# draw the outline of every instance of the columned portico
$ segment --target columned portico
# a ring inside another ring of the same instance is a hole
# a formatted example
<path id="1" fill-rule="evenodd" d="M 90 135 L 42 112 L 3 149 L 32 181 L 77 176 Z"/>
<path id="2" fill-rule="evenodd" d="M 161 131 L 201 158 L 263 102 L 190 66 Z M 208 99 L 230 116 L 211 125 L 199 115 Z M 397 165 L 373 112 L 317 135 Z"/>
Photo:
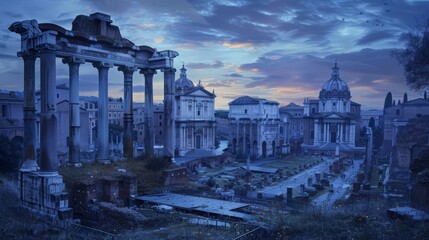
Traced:
<path id="1" fill-rule="evenodd" d="M 119 66 L 118 70 L 123 72 L 124 76 L 124 126 L 123 145 L 124 157 L 128 159 L 133 159 L 133 90 L 132 86 L 133 78 L 133 73 L 138 69 L 133 66 Z"/>
<path id="2" fill-rule="evenodd" d="M 40 24 L 35 20 L 25 20 L 11 24 L 9 30 L 21 35 L 21 49 L 17 56 L 24 58 L 24 161 L 20 170 L 19 181 L 20 200 L 24 205 L 62 219 L 71 218 L 71 210 L 68 206 L 67 193 L 62 178 L 58 173 L 57 144 L 57 123 L 56 108 L 57 104 L 56 81 L 56 58 L 62 58 L 64 63 L 69 64 L 70 74 L 70 131 L 69 135 L 70 157 L 69 162 L 74 165 L 80 162 L 80 144 L 79 73 L 79 65 L 85 62 L 90 62 L 98 71 L 98 85 L 99 89 L 97 127 L 97 160 L 104 163 L 109 163 L 108 134 L 108 70 L 115 65 L 124 73 L 124 94 L 125 106 L 124 119 L 125 131 L 123 143 L 126 157 L 132 156 L 132 127 L 133 123 L 132 106 L 132 74 L 138 69 L 150 69 L 152 75 L 146 78 L 145 73 L 146 91 L 151 101 L 146 101 L 147 110 L 151 110 L 153 102 L 152 76 L 156 69 L 165 69 L 164 81 L 166 88 L 164 98 L 166 108 L 167 126 L 165 143 L 166 155 L 174 158 L 174 125 L 175 109 L 174 86 L 174 59 L 179 53 L 170 50 L 159 51 L 148 46 L 138 46 L 127 39 L 122 38 L 118 27 L 111 24 L 110 16 L 102 13 L 95 13 L 88 16 L 80 15 L 75 18 L 72 25 L 72 29 L 68 30 L 52 23 Z M 40 172 L 36 162 L 35 89 L 35 59 L 40 57 L 40 95 L 41 99 L 40 124 Z M 153 134 L 148 139 L 149 153 L 153 154 Z M 152 128 L 147 127 L 146 132 L 151 133 Z M 153 114 L 147 122 L 152 123 Z"/>
<path id="3" fill-rule="evenodd" d="M 145 125 L 144 123 L 145 135 L 144 142 L 145 156 L 147 160 L 153 158 L 154 150 L 154 138 L 153 113 L 153 75 L 157 73 L 154 69 L 144 69 L 139 72 L 144 74 L 145 82 L 145 104 L 144 117 Z"/>
<path id="4" fill-rule="evenodd" d="M 79 93 L 79 66 L 85 62 L 83 59 L 78 58 L 74 57 L 64 58 L 62 63 L 68 64 L 69 68 L 69 79 L 70 91 L 69 95 L 70 101 L 69 100 L 70 107 L 69 126 L 69 164 L 76 165 L 81 163 L 80 154 L 80 116 Z"/>
<path id="5" fill-rule="evenodd" d="M 37 171 L 39 167 L 38 166 L 36 160 L 36 118 L 35 113 L 36 109 L 35 100 L 35 64 L 36 56 L 33 54 L 26 54 L 22 56 L 24 63 L 24 105 L 23 109 L 24 113 L 24 122 L 23 161 L 20 171 Z"/>
<path id="6" fill-rule="evenodd" d="M 98 69 L 99 93 L 98 103 L 97 134 L 97 158 L 96 156 L 97 161 L 105 163 L 109 162 L 108 133 L 109 133 L 108 118 L 108 72 L 109 68 L 113 67 L 113 65 L 109 63 L 105 62 L 97 62 L 92 65 Z"/>

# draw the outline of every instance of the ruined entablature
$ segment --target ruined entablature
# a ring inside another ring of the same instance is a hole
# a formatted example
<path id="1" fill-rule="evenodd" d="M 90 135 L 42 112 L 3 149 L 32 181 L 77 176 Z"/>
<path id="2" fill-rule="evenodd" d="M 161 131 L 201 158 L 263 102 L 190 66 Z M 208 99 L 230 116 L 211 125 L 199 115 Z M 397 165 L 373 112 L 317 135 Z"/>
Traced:
<path id="1" fill-rule="evenodd" d="M 9 28 L 10 31 L 15 32 L 21 35 L 21 50 L 19 54 L 21 56 L 31 53 L 37 55 L 40 50 L 49 45 L 49 50 L 55 50 L 56 55 L 61 58 L 74 56 L 84 59 L 88 62 L 92 62 L 107 61 L 117 66 L 132 65 L 141 69 L 149 68 L 154 69 L 160 69 L 173 68 L 173 59 L 179 55 L 176 51 L 167 50 L 158 52 L 156 49 L 145 45 L 138 46 L 129 40 L 122 37 L 118 26 L 113 25 L 109 15 L 101 13 L 95 13 L 88 16 L 83 15 L 79 15 L 74 19 L 71 30 L 67 30 L 62 27 L 52 23 L 39 23 L 35 20 L 27 20 L 13 23 Z"/>

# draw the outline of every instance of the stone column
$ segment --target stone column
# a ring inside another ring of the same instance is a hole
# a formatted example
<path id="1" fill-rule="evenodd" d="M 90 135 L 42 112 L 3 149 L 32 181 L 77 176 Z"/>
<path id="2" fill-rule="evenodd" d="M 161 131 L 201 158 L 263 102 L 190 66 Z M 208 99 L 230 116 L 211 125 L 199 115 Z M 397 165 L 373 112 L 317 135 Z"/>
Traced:
<path id="1" fill-rule="evenodd" d="M 252 127 L 253 123 L 252 125 L 252 119 L 249 124 L 249 151 L 248 149 L 249 155 L 251 155 L 253 144 L 253 138 L 252 134 L 253 135 Z"/>
<path id="2" fill-rule="evenodd" d="M 246 124 L 244 121 L 243 126 L 243 153 L 241 154 L 245 155 L 246 153 L 247 144 L 246 129 Z"/>
<path id="3" fill-rule="evenodd" d="M 164 128 L 164 157 L 174 158 L 175 148 L 175 120 L 176 112 L 175 89 L 175 73 L 176 69 L 172 68 L 168 68 L 163 70 L 164 74 L 164 112 L 165 116 L 163 130 Z"/>
<path id="4" fill-rule="evenodd" d="M 104 163 L 110 162 L 109 157 L 109 146 L 108 142 L 109 138 L 108 134 L 109 132 L 108 117 L 108 72 L 109 68 L 113 67 L 112 64 L 104 62 L 97 62 L 92 65 L 98 69 L 99 81 L 99 87 L 98 92 L 99 90 L 98 107 L 98 115 L 97 122 L 98 120 L 97 129 L 97 161 Z"/>
<path id="5" fill-rule="evenodd" d="M 237 124 L 236 129 L 236 145 L 234 151 L 234 153 L 238 154 L 239 152 L 239 148 L 240 150 L 239 145 L 239 123 L 237 118 L 236 120 L 236 126 Z"/>
<path id="6" fill-rule="evenodd" d="M 351 127 L 351 136 L 352 146 L 356 145 L 355 144 L 355 124 L 352 124 Z"/>
<path id="7" fill-rule="evenodd" d="M 80 165 L 81 161 L 80 156 L 80 116 L 79 93 L 79 68 L 80 64 L 86 62 L 82 59 L 74 57 L 64 58 L 62 63 L 68 64 L 69 68 L 69 87 L 70 85 L 69 94 L 69 150 L 69 164 L 74 165 Z"/>
<path id="8" fill-rule="evenodd" d="M 35 113 L 36 109 L 35 100 L 35 62 L 36 58 L 35 55 L 23 55 L 22 57 L 24 61 L 24 104 L 23 108 L 24 118 L 24 129 L 23 152 L 23 163 L 19 171 L 37 171 L 39 167 L 38 166 L 36 160 L 36 118 Z"/>
<path id="9" fill-rule="evenodd" d="M 41 72 L 40 83 L 41 109 L 40 118 L 41 123 L 40 150 L 40 168 L 41 172 L 57 174 L 58 167 L 57 150 L 57 128 L 56 105 L 56 56 L 54 52 L 48 49 L 40 50 L 40 74 Z"/>
<path id="10" fill-rule="evenodd" d="M 133 79 L 133 74 L 137 69 L 136 67 L 124 66 L 120 66 L 117 71 L 122 71 L 124 75 L 124 117 L 123 115 L 124 122 L 123 145 L 123 149 L 124 157 L 128 159 L 133 159 L 133 87 L 132 83 Z"/>
<path id="11" fill-rule="evenodd" d="M 315 122 L 314 127 L 314 140 L 313 145 L 318 145 L 319 143 L 319 123 L 317 122 Z"/>
<path id="12" fill-rule="evenodd" d="M 327 137 L 326 139 L 327 131 L 327 125 L 328 124 L 324 123 L 324 127 L 323 131 L 324 129 L 323 136 L 323 141 L 321 142 L 325 143 L 326 143 L 326 141 Z"/>
<path id="13" fill-rule="evenodd" d="M 154 155 L 154 139 L 155 133 L 154 135 L 153 116 L 153 75 L 157 73 L 156 70 L 148 69 L 142 69 L 139 73 L 144 74 L 145 82 L 145 101 L 144 120 L 145 136 L 144 140 L 145 158 L 148 159 L 152 159 Z"/>

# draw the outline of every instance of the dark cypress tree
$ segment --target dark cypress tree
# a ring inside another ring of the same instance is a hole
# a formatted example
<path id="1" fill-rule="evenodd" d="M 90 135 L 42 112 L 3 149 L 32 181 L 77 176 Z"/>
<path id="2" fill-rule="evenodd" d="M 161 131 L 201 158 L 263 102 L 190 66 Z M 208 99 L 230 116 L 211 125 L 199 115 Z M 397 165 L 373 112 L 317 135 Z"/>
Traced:
<path id="1" fill-rule="evenodd" d="M 395 106 L 396 104 L 395 100 L 393 100 L 392 106 Z"/>
<path id="2" fill-rule="evenodd" d="M 403 103 L 404 103 L 408 102 L 408 98 L 407 93 L 404 93 L 403 99 Z"/>
<path id="3" fill-rule="evenodd" d="M 373 130 L 375 129 L 375 121 L 374 117 L 371 117 L 369 121 L 368 126 L 369 127 Z"/>
<path id="4" fill-rule="evenodd" d="M 427 100 L 427 91 L 425 91 L 424 94 L 424 99 Z"/>
<path id="5" fill-rule="evenodd" d="M 384 104 L 384 109 L 388 108 L 392 106 L 392 96 L 391 92 L 388 92 L 388 94 L 386 96 Z"/>
<path id="6" fill-rule="evenodd" d="M 400 105 L 401 104 L 401 100 L 398 100 L 398 105 Z"/>

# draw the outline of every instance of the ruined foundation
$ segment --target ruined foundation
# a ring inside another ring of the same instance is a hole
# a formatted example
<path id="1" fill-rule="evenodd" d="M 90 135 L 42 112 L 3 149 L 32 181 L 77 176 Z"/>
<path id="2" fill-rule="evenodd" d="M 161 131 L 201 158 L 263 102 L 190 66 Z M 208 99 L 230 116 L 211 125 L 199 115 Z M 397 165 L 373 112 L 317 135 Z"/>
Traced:
<path id="1" fill-rule="evenodd" d="M 65 187 L 62 176 L 57 173 L 31 172 L 20 172 L 20 192 L 20 198 L 23 205 L 55 217 L 61 220 L 72 218 L 72 210 L 69 206 L 68 197 L 68 193 L 64 191 Z"/>

